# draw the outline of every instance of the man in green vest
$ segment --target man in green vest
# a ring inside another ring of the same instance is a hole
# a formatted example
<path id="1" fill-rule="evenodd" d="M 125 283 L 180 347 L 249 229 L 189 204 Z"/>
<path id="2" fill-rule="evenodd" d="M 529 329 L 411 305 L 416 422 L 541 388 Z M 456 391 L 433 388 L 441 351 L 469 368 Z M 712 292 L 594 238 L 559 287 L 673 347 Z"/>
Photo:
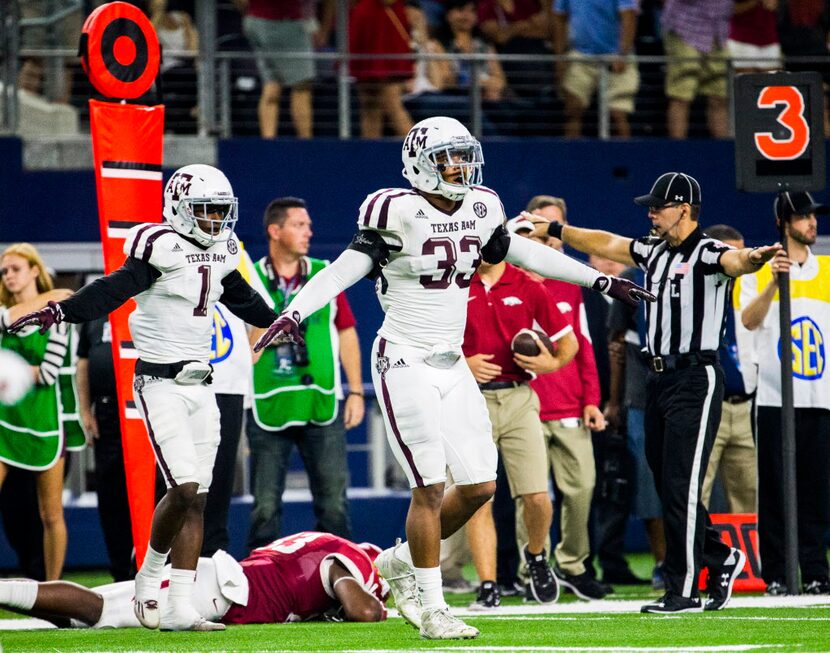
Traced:
<path id="1" fill-rule="evenodd" d="M 253 405 L 247 417 L 247 433 L 251 454 L 253 506 L 248 544 L 252 548 L 268 544 L 280 536 L 283 494 L 290 453 L 296 444 L 306 468 L 317 522 L 314 529 L 350 538 L 350 529 L 346 493 L 348 474 L 345 431 L 359 424 L 365 415 L 359 344 L 354 317 L 345 296 L 341 294 L 303 322 L 305 345 L 283 344 L 266 348 L 253 366 Z M 255 263 L 257 272 L 275 303 L 277 311 L 282 310 L 307 281 L 325 267 L 329 262 L 307 256 L 312 235 L 311 222 L 304 199 L 290 197 L 274 199 L 266 209 L 263 221 L 269 248 L 268 255 Z M 345 373 L 348 389 L 341 388 L 339 359 Z M 345 394 L 342 412 L 339 403 Z"/>

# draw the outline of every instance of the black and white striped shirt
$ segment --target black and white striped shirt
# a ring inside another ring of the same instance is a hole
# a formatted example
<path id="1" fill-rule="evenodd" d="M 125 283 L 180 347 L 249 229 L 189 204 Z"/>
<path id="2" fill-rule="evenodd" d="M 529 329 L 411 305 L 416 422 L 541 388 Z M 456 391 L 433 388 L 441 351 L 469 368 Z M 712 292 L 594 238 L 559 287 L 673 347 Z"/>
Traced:
<path id="1" fill-rule="evenodd" d="M 720 261 L 721 255 L 731 247 L 707 236 L 699 228 L 692 232 L 677 248 L 669 247 L 667 242 L 646 237 L 631 242 L 630 252 L 635 264 L 645 271 L 645 287 L 657 296 L 656 302 L 646 304 L 647 350 L 653 356 L 717 350 L 720 344 L 732 277 L 726 275 Z"/>

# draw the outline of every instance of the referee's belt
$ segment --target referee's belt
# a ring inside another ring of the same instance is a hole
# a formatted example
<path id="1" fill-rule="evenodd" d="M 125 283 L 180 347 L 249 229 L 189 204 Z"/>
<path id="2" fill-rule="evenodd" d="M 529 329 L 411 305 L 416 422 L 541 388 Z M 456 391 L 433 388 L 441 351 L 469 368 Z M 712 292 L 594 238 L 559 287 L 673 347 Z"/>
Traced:
<path id="1" fill-rule="evenodd" d="M 495 381 L 479 384 L 479 389 L 483 391 L 486 390 L 499 390 L 519 387 L 525 385 L 526 382 L 522 381 Z"/>
<path id="2" fill-rule="evenodd" d="M 741 404 L 751 400 L 755 394 L 732 394 L 724 397 L 724 402 L 735 405 L 736 404 Z"/>
<path id="3" fill-rule="evenodd" d="M 651 357 L 646 360 L 649 367 L 653 372 L 658 373 L 669 371 L 680 370 L 696 366 L 715 364 L 718 362 L 718 353 L 715 351 L 700 351 L 673 355 L 657 356 Z"/>
<path id="4" fill-rule="evenodd" d="M 195 363 L 195 361 L 188 360 L 165 364 L 153 363 L 138 359 L 135 368 L 135 375 L 142 375 L 166 379 L 175 379 L 188 363 Z M 204 382 L 210 384 L 212 380 L 212 365 L 211 372 L 206 375 Z"/>

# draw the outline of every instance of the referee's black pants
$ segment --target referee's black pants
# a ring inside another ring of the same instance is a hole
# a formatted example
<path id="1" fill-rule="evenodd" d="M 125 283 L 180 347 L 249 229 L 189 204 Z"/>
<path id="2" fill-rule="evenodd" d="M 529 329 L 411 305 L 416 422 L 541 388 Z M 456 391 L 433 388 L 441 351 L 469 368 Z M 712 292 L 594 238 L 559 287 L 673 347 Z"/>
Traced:
<path id="1" fill-rule="evenodd" d="M 803 585 L 807 585 L 813 580 L 828 580 L 828 567 L 826 535 L 830 521 L 830 499 L 828 495 L 828 469 L 830 465 L 830 410 L 815 408 L 795 408 L 795 448 L 798 533 L 798 556 Z M 762 577 L 767 584 L 776 581 L 784 584 L 786 576 L 786 553 L 785 549 L 781 417 L 781 408 L 758 405 L 757 413 L 758 453 L 758 515 L 759 543 Z"/>
<path id="2" fill-rule="evenodd" d="M 647 385 L 648 393 L 645 414 L 645 443 L 646 455 L 663 506 L 666 547 L 664 570 L 667 591 L 686 597 L 698 596 L 697 581 L 701 567 L 723 564 L 731 549 L 721 541 L 719 534 L 712 526 L 708 513 L 701 500 L 701 491 L 709 459 L 720 421 L 723 395 L 723 372 L 719 365 L 710 364 L 649 374 Z"/>

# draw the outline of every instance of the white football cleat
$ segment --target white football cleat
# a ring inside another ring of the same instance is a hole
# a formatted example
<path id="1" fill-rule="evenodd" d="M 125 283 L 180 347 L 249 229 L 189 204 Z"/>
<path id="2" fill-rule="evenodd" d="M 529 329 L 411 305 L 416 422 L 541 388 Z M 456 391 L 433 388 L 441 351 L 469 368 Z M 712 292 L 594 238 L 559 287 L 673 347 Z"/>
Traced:
<path id="1" fill-rule="evenodd" d="M 398 537 L 394 546 L 383 551 L 378 555 L 374 562 L 379 573 L 388 583 L 398 611 L 408 623 L 417 629 L 421 629 L 421 605 L 413 568 L 407 563 L 396 556 L 395 552 L 401 545 L 401 541 Z"/>
<path id="2" fill-rule="evenodd" d="M 160 590 L 161 579 L 157 578 L 149 578 L 143 575 L 139 572 L 135 578 L 135 595 L 133 607 L 134 611 L 136 617 L 143 627 L 150 629 L 157 629 L 160 624 L 160 612 L 158 602 Z"/>
<path id="3" fill-rule="evenodd" d="M 479 630 L 467 624 L 450 613 L 448 607 L 438 609 L 426 610 L 422 612 L 420 634 L 423 639 L 469 639 L 476 638 L 479 634 Z"/>

